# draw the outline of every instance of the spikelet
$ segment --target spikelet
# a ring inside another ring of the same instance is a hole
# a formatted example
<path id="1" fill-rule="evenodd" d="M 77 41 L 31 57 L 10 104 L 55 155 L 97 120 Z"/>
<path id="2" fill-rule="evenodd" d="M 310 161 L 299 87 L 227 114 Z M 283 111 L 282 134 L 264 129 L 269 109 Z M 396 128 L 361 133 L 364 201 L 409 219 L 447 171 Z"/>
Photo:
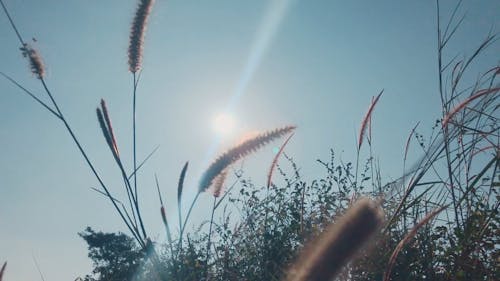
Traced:
<path id="1" fill-rule="evenodd" d="M 30 45 L 26 43 L 24 43 L 23 47 L 19 48 L 22 52 L 23 57 L 28 58 L 30 65 L 31 72 L 39 79 L 40 79 L 44 78 L 45 74 L 45 69 L 43 61 L 41 56 L 39 52 Z"/>
<path id="2" fill-rule="evenodd" d="M 336 222 L 327 227 L 328 228 L 308 245 L 304 249 L 295 263 L 290 269 L 286 280 L 291 281 L 326 280 L 332 280 L 337 273 L 347 264 L 357 251 L 379 230 L 383 223 L 383 213 L 379 206 L 379 204 L 367 198 L 361 198 Z"/>
<path id="3" fill-rule="evenodd" d="M 500 87 L 496 87 L 496 88 L 487 89 L 483 89 L 476 92 L 474 95 L 470 96 L 457 106 L 448 113 L 443 119 L 442 124 L 443 128 L 445 128 L 448 124 L 454 115 L 464 108 L 470 103 L 475 100 L 483 96 L 488 94 L 493 93 L 500 91 Z"/>
<path id="4" fill-rule="evenodd" d="M 384 281 L 389 281 L 393 266 L 394 266 L 397 257 L 399 253 L 403 248 L 405 244 L 406 244 L 416 235 L 418 230 L 427 223 L 438 214 L 446 208 L 447 208 L 447 206 L 443 206 L 443 207 L 437 209 L 427 215 L 420 222 L 414 226 L 412 230 L 400 241 L 393 252 L 391 256 L 385 272 L 384 275 Z"/>
<path id="5" fill-rule="evenodd" d="M 373 98 L 372 101 L 362 121 L 360 130 L 358 138 L 358 149 L 360 149 L 363 142 L 363 140 L 367 127 L 368 124 L 375 106 L 377 103 L 384 90 L 382 90 L 377 96 L 374 100 Z"/>
<path id="6" fill-rule="evenodd" d="M 285 147 L 293 135 L 293 132 L 283 143 L 278 151 L 275 156 L 272 162 L 268 172 L 267 179 L 267 187 L 268 189 L 271 185 L 272 181 L 272 176 L 273 174 L 279 158 L 283 152 Z"/>
<path id="7" fill-rule="evenodd" d="M 218 157 L 207 169 L 202 176 L 199 186 L 199 193 L 206 191 L 214 182 L 217 177 L 228 167 L 232 164 L 272 141 L 285 135 L 293 131 L 297 127 L 293 126 L 289 126 L 282 128 L 260 134 L 230 149 Z"/>
<path id="8" fill-rule="evenodd" d="M 129 71 L 135 73 L 141 69 L 142 55 L 143 52 L 144 36 L 147 24 L 147 19 L 151 12 L 154 0 L 140 0 L 132 23 L 129 41 L 128 55 Z"/>

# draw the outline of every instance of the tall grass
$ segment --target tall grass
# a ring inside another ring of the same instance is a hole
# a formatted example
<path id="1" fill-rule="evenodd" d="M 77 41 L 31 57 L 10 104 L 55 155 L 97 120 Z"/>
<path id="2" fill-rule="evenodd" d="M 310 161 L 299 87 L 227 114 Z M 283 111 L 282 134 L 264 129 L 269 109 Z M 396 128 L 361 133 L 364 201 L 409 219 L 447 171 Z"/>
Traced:
<path id="1" fill-rule="evenodd" d="M 267 131 L 230 148 L 211 163 L 201 177 L 196 195 L 184 216 L 181 204 L 188 163 L 182 167 L 177 186 L 178 235 L 173 234 L 165 209 L 159 178 L 155 178 L 159 201 L 160 220 L 166 230 L 167 244 L 159 245 L 149 236 L 142 217 L 137 173 L 154 151 L 140 164 L 137 159 L 136 100 L 143 55 L 145 30 L 154 4 L 152 0 L 140 0 L 131 26 L 128 53 L 128 69 L 132 74 L 132 171 L 126 170 L 123 161 L 126 150 L 120 150 L 112 125 L 111 113 L 105 101 L 101 100 L 96 113 L 101 132 L 119 171 L 126 196 L 122 201 L 108 188 L 60 107 L 46 82 L 44 62 L 40 53 L 24 41 L 4 2 L 0 0 L 2 8 L 19 41 L 21 52 L 51 103 L 46 103 L 7 74 L 0 74 L 62 123 L 100 185 L 96 190 L 107 198 L 133 238 L 129 240 L 122 235 L 108 236 L 131 247 L 125 253 L 132 256 L 133 272 L 141 263 L 142 270 L 134 274 L 148 280 L 325 280 L 336 278 L 348 280 L 498 280 L 499 239 L 497 231 L 500 226 L 498 191 L 499 142 L 498 101 L 500 87 L 497 80 L 500 68 L 497 64 L 471 83 L 463 80 L 471 65 L 487 47 L 495 43 L 497 36 L 488 34 L 470 56 L 461 60 L 444 60 L 450 40 L 462 24 L 463 18 L 457 18 L 460 2 L 444 27 L 441 22 L 440 4 L 437 0 L 437 64 L 441 113 L 427 142 L 418 130 L 419 123 L 411 130 L 403 148 L 403 172 L 399 178 L 383 184 L 379 165 L 373 161 L 372 131 L 372 116 L 383 91 L 373 98 L 361 122 L 355 149 L 357 153 L 354 167 L 351 162 L 336 164 L 333 150 L 329 161 L 317 160 L 327 173 L 324 177 L 308 182 L 302 179 L 299 166 L 284 150 L 297 127 L 289 126 Z M 268 169 L 266 185 L 257 185 L 234 168 L 236 163 L 269 143 L 288 135 Z M 208 217 L 196 233 L 185 233 L 189 219 L 200 193 L 211 192 L 214 200 Z M 422 156 L 412 165 L 407 168 L 408 152 L 412 143 L 418 143 Z M 360 167 L 361 149 L 366 139 L 369 150 L 369 159 Z M 107 235 L 87 230 L 84 238 Z M 224 207 L 220 218 L 215 217 L 220 205 Z M 232 220 L 232 212 L 238 212 L 239 220 Z M 5 262 L 0 272 L 0 281 L 7 266 Z M 100 255 L 94 255 L 95 260 L 104 260 Z M 287 161 L 280 164 L 282 155 Z M 208 232 L 202 231 L 208 223 Z M 281 182 L 272 179 L 280 176 Z"/>

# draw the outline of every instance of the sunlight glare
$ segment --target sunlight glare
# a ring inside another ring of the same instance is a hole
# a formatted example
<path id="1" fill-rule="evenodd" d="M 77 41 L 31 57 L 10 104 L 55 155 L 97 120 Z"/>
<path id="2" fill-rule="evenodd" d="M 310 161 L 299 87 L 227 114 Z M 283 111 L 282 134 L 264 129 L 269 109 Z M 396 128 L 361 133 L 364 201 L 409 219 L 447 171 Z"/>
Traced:
<path id="1" fill-rule="evenodd" d="M 214 120 L 213 127 L 215 131 L 218 135 L 228 135 L 232 132 L 234 131 L 235 123 L 234 117 L 227 113 L 219 113 Z"/>

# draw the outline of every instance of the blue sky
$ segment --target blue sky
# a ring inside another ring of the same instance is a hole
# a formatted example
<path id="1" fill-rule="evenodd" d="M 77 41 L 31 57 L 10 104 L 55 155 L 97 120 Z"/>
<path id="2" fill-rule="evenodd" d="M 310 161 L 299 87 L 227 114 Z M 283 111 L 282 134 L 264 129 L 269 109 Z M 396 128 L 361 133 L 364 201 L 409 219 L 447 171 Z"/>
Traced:
<path id="1" fill-rule="evenodd" d="M 140 175 L 139 181 L 146 225 L 155 239 L 164 240 L 153 176 L 158 173 L 170 217 L 176 218 L 175 194 L 177 178 L 184 162 L 190 160 L 186 185 L 187 197 L 192 196 L 216 135 L 212 127 L 214 117 L 227 108 L 236 92 L 241 93 L 232 108 L 237 128 L 223 139 L 217 150 L 221 151 L 245 132 L 268 129 L 294 123 L 299 127 L 287 150 L 297 161 L 307 179 L 322 174 L 315 160 L 328 158 L 331 147 L 346 161 L 354 161 L 356 133 L 372 96 L 385 89 L 373 116 L 375 157 L 379 157 L 385 179 L 397 177 L 401 172 L 403 149 L 408 133 L 418 120 L 425 134 L 440 113 L 437 83 L 435 1 L 301 1 L 297 0 L 255 1 L 213 1 L 156 1 L 147 31 L 142 78 L 138 95 L 138 154 L 141 159 L 157 145 L 161 147 Z M 8 260 L 6 280 L 35 280 L 39 278 L 32 256 L 36 257 L 47 280 L 72 280 L 91 271 L 84 241 L 76 235 L 88 225 L 103 231 L 126 231 L 109 202 L 89 188 L 98 185 L 69 136 L 60 123 L 5 80 L 0 80 L 0 243 L 0 261 Z M 136 6 L 135 1 L 64 1 L 4 0 L 25 39 L 34 37 L 48 69 L 47 81 L 68 119 L 107 183 L 120 195 L 120 178 L 96 121 L 95 110 L 101 97 L 107 101 L 122 154 L 127 163 L 131 163 L 131 98 L 132 78 L 126 63 L 129 26 Z M 466 0 L 458 13 L 467 15 L 445 57 L 470 55 L 490 30 L 498 31 L 500 2 L 493 0 L 476 1 Z M 43 95 L 40 85 L 30 72 L 19 50 L 19 44 L 4 15 L 0 13 L 0 71 L 7 73 L 35 92 Z M 245 161 L 246 172 L 257 184 L 264 184 L 266 170 L 273 156 L 273 145 Z M 500 48 L 497 42 L 472 67 L 472 77 L 498 63 Z M 209 195 L 204 195 L 194 213 L 194 222 L 205 219 Z M 456 1 L 442 1 L 443 20 L 447 19 Z M 416 160 L 418 150 L 409 154 Z"/>

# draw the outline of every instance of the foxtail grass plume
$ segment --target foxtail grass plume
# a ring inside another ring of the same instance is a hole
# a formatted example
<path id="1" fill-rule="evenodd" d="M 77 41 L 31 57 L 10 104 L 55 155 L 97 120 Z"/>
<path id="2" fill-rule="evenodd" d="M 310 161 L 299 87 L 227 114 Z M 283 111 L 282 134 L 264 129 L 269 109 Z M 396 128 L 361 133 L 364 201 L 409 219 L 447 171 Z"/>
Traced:
<path id="1" fill-rule="evenodd" d="M 120 155 L 119 157 L 119 152 L 114 134 L 112 125 L 110 119 L 105 101 L 101 98 L 101 108 L 97 108 L 96 111 L 99 123 L 106 141 L 116 161 L 119 161 Z"/>
<path id="2" fill-rule="evenodd" d="M 308 245 L 307 244 L 295 263 L 288 272 L 287 281 L 331 280 L 332 280 L 351 259 L 368 241 L 380 228 L 383 224 L 384 216 L 379 204 L 367 198 L 361 198 L 337 221 L 333 223 L 322 233 Z"/>
<path id="3" fill-rule="evenodd" d="M 128 55 L 129 71 L 135 73 L 141 69 L 142 57 L 144 40 L 144 36 L 147 24 L 147 21 L 152 9 L 153 3 L 154 5 L 154 0 L 140 0 L 132 23 L 129 41 Z"/>
<path id="4" fill-rule="evenodd" d="M 454 115 L 464 108 L 473 101 L 483 96 L 500 91 L 500 87 L 496 87 L 496 88 L 487 89 L 483 89 L 478 91 L 474 94 L 470 96 L 458 105 L 447 114 L 443 119 L 442 124 L 443 128 L 447 127 L 448 123 L 450 122 Z"/>
<path id="5" fill-rule="evenodd" d="M 101 107 L 103 112 L 104 118 L 104 119 L 106 122 L 107 128 L 109 132 L 110 138 L 111 138 L 112 148 L 116 153 L 119 157 L 119 151 L 117 145 L 116 139 L 114 133 L 114 132 L 111 121 L 109 115 L 106 103 L 104 99 L 101 99 Z"/>
<path id="6" fill-rule="evenodd" d="M 370 119 L 375 106 L 377 103 L 384 90 L 382 90 L 377 96 L 374 100 L 373 98 L 372 101 L 362 121 L 360 130 L 358 138 L 358 149 L 360 149 L 362 145 L 365 133 Z"/>
<path id="7" fill-rule="evenodd" d="M 45 74 L 45 67 L 41 56 L 39 52 L 27 43 L 24 43 L 23 47 L 19 48 L 22 52 L 23 57 L 28 58 L 30 65 L 30 69 L 33 74 L 39 79 L 40 79 L 44 78 Z"/>
<path id="8" fill-rule="evenodd" d="M 182 169 L 179 179 L 178 183 L 177 198 L 178 204 L 180 207 L 182 196 L 183 186 L 185 178 L 185 177 L 189 163 L 190 162 L 186 162 Z"/>
<path id="9" fill-rule="evenodd" d="M 218 157 L 207 169 L 202 176 L 199 186 L 199 191 L 200 193 L 205 191 L 214 184 L 217 177 L 227 168 L 234 163 L 272 141 L 285 135 L 293 131 L 297 126 L 288 126 L 286 127 L 277 129 L 260 134 L 243 142 L 240 144 L 230 149 Z"/>
<path id="10" fill-rule="evenodd" d="M 272 176 L 277 165 L 279 157 L 280 157 L 283 152 L 285 147 L 293 135 L 293 132 L 283 143 L 278 151 L 275 156 L 272 162 L 268 172 L 267 181 L 267 187 L 268 189 L 271 185 L 272 181 Z"/>
<path id="11" fill-rule="evenodd" d="M 395 264 L 396 259 L 399 253 L 403 248 L 405 244 L 406 244 L 416 235 L 418 230 L 427 223 L 438 214 L 442 211 L 448 207 L 444 206 L 437 209 L 427 215 L 417 224 L 413 228 L 398 244 L 393 252 L 391 256 L 384 275 L 384 281 L 390 281 L 390 277 L 393 268 Z"/>

